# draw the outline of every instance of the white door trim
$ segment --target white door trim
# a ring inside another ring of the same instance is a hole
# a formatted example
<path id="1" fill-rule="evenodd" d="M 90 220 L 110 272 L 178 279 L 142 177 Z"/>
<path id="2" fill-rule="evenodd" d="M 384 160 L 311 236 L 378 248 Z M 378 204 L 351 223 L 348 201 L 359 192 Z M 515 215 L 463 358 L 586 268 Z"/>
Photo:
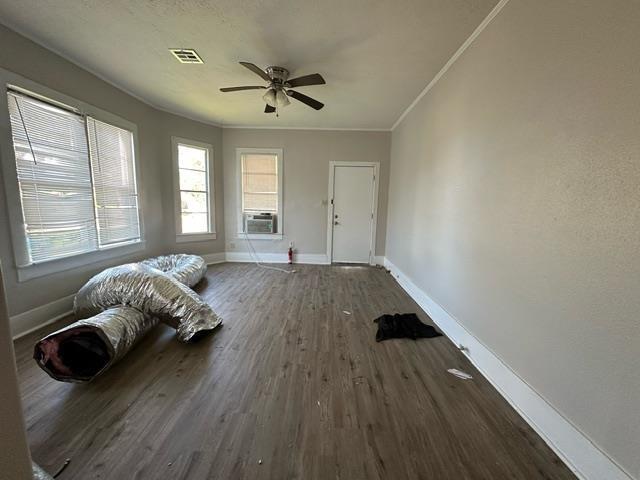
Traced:
<path id="1" fill-rule="evenodd" d="M 334 205 L 333 201 L 334 195 L 334 190 L 335 168 L 339 166 L 342 167 L 373 167 L 374 171 L 374 176 L 373 199 L 372 203 L 373 211 L 370 245 L 369 265 L 374 265 L 375 261 L 376 236 L 377 220 L 378 198 L 379 172 L 379 162 L 368 162 L 330 161 L 329 166 L 328 206 L 327 211 L 327 258 L 329 263 L 333 263 L 333 229 Z"/>

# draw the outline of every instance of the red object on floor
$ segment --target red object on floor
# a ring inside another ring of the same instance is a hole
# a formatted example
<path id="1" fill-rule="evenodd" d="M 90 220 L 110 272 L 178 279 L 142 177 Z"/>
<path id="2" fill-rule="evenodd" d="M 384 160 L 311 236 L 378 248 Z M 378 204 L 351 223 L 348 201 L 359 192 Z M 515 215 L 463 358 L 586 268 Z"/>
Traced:
<path id="1" fill-rule="evenodd" d="M 293 263 L 293 250 L 291 246 L 288 251 L 288 263 L 291 264 Z"/>

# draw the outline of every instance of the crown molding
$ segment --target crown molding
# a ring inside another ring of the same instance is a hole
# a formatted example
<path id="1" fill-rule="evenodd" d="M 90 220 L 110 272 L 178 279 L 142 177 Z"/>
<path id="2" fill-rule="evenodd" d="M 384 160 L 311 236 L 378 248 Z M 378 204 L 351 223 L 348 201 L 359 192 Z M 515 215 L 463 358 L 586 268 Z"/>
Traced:
<path id="1" fill-rule="evenodd" d="M 156 106 L 134 93 L 121 86 L 116 84 L 112 81 L 96 71 L 85 65 L 82 65 L 68 55 L 49 45 L 44 44 L 41 40 L 23 30 L 22 28 L 12 25 L 8 25 L 2 22 L 0 22 L 6 28 L 16 33 L 37 45 L 71 63 L 82 70 L 89 73 L 94 76 L 120 91 L 125 93 L 146 105 L 154 109 L 159 109 Z"/>
<path id="2" fill-rule="evenodd" d="M 45 45 L 42 41 L 18 27 L 10 26 L 3 23 L 4 26 L 24 37 L 43 48 L 55 54 L 120 91 L 134 98 L 152 109 L 204 124 L 224 129 L 246 129 L 279 130 L 349 131 L 360 132 L 390 132 L 394 130 L 417 104 L 433 87 L 464 52 L 507 4 L 510 0 L 500 0 L 497 4 L 442 68 L 409 106 L 404 111 L 396 121 L 391 128 L 351 128 L 329 127 L 306 127 L 272 126 L 240 125 L 220 123 L 199 118 L 158 106 L 127 89 L 117 84 L 102 74 L 91 68 L 81 64 L 66 54 L 48 45 Z"/>
<path id="3" fill-rule="evenodd" d="M 256 126 L 246 125 L 248 126 L 240 125 L 222 125 L 221 128 L 226 129 L 247 129 L 270 130 L 303 130 L 326 131 L 341 131 L 364 132 L 390 132 L 391 130 L 382 128 L 378 129 L 370 128 L 351 128 L 329 127 L 304 127 L 282 126 Z"/>
<path id="4" fill-rule="evenodd" d="M 507 4 L 510 0 L 500 0 L 487 16 L 460 47 L 447 62 L 417 97 L 400 116 L 389 130 L 393 131 L 419 102 L 437 83 L 445 74 L 449 69 L 466 50 Z"/>
<path id="5" fill-rule="evenodd" d="M 152 109 L 204 124 L 216 127 L 221 128 L 222 124 L 207 120 L 193 117 L 183 113 L 178 112 L 162 107 L 160 107 L 116 83 L 107 77 L 93 69 L 80 63 L 66 54 L 51 46 L 44 43 L 39 39 L 29 33 L 18 27 L 0 22 L 5 27 L 48 51 L 53 53 L 84 71 L 94 76 L 121 92 L 132 97 Z M 38 79 L 31 79 L 37 82 Z"/>

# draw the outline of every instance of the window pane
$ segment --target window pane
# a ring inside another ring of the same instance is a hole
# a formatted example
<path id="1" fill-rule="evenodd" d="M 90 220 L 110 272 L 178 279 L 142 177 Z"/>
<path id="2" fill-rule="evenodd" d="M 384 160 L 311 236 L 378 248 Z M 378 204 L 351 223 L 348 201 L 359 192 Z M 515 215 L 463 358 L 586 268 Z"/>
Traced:
<path id="1" fill-rule="evenodd" d="M 242 175 L 243 207 L 244 211 L 263 212 L 269 212 L 276 213 L 278 208 L 278 188 L 277 155 L 271 154 L 246 154 L 242 156 Z"/>
<path id="2" fill-rule="evenodd" d="M 206 149 L 199 148 L 185 145 L 178 145 L 178 153 L 179 167 L 204 171 L 206 168 L 206 161 L 207 153 Z"/>
<path id="3" fill-rule="evenodd" d="M 208 213 L 207 198 L 207 193 L 181 192 L 181 211 L 185 212 Z"/>
<path id="4" fill-rule="evenodd" d="M 205 213 L 182 213 L 181 217 L 182 221 L 182 233 L 204 233 L 208 232 L 208 215 Z"/>
<path id="5" fill-rule="evenodd" d="M 277 213 L 277 194 L 268 194 L 264 195 L 262 194 L 246 193 L 244 196 L 244 210 L 247 211 L 274 212 L 272 213 Z"/>
<path id="6" fill-rule="evenodd" d="M 276 174 L 246 173 L 243 176 L 243 187 L 245 192 L 254 192 L 277 193 L 277 178 Z"/>
<path id="7" fill-rule="evenodd" d="M 210 231 L 209 186 L 208 182 L 209 166 L 209 149 L 183 144 L 177 144 L 179 193 L 181 220 L 181 233 L 206 233 Z"/>
<path id="8" fill-rule="evenodd" d="M 200 191 L 205 192 L 207 189 L 206 172 L 202 171 L 198 171 L 182 169 L 179 169 L 179 173 L 180 189 L 185 190 Z"/>
<path id="9" fill-rule="evenodd" d="M 271 154 L 243 154 L 244 164 L 244 171 L 254 173 L 264 173 L 273 175 L 277 174 L 277 155 Z"/>
<path id="10" fill-rule="evenodd" d="M 19 265 L 24 265 L 56 259 L 96 250 L 97 244 L 92 185 L 84 120 L 81 116 L 18 93 L 9 92 L 7 97 L 9 109 L 17 175 L 20 191 L 22 211 L 24 219 L 28 257 L 18 259 Z"/>
<path id="11" fill-rule="evenodd" d="M 95 196 L 95 211 L 98 223 L 98 234 L 100 246 L 107 246 L 127 242 L 139 240 L 141 235 L 138 211 L 138 199 L 135 175 L 134 152 L 134 138 L 132 132 L 89 117 L 87 123 Z"/>

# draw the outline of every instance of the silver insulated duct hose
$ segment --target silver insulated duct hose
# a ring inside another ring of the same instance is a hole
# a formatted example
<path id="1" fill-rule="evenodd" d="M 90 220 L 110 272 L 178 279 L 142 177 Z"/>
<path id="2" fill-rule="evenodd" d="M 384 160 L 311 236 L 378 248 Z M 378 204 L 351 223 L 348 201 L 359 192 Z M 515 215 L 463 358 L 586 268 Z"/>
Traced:
<path id="1" fill-rule="evenodd" d="M 122 305 L 133 307 L 147 315 L 156 317 L 177 329 L 179 341 L 189 342 L 199 333 L 214 329 L 220 324 L 220 319 L 206 303 L 193 291 L 173 278 L 156 269 L 141 263 L 139 264 L 127 264 L 108 269 L 95 276 L 81 288 L 75 298 L 74 309 L 77 318 L 87 318 L 111 307 Z"/>
<path id="2" fill-rule="evenodd" d="M 171 255 L 136 263 L 123 265 L 107 269 L 91 278 L 80 290 L 74 300 L 74 310 L 78 321 L 43 338 L 35 346 L 34 357 L 40 367 L 54 379 L 71 382 L 86 382 L 101 374 L 126 354 L 160 320 L 176 328 L 178 339 L 184 342 L 192 341 L 201 335 L 214 329 L 222 323 L 211 307 L 186 285 L 193 286 L 201 280 L 206 271 L 206 265 L 201 257 L 189 255 Z"/>

